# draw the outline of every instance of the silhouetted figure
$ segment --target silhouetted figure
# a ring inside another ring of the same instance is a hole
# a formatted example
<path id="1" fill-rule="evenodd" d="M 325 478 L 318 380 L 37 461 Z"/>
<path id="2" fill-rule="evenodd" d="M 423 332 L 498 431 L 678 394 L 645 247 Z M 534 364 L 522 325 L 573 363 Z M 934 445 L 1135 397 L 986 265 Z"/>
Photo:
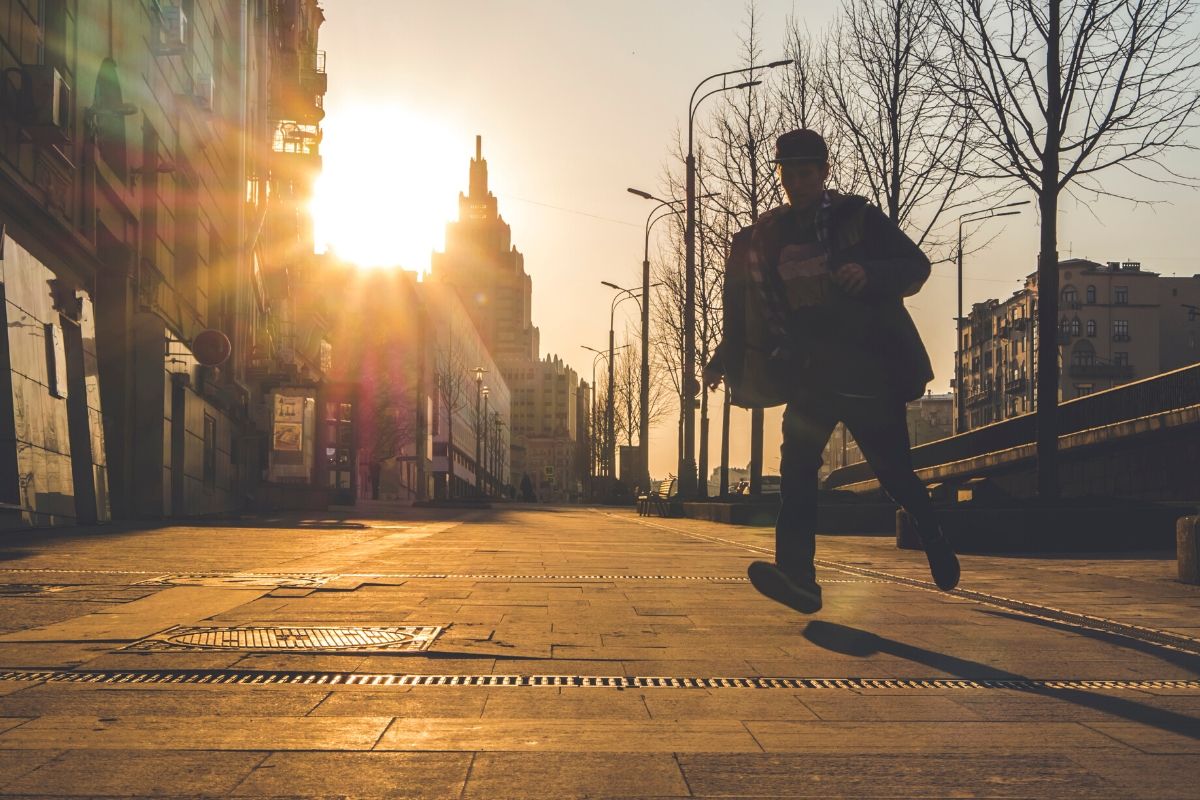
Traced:
<path id="1" fill-rule="evenodd" d="M 752 407 L 785 404 L 780 472 L 781 507 L 777 521 L 775 563 L 754 561 L 747 572 L 754 586 L 765 595 L 807 614 L 821 609 L 822 599 L 814 568 L 818 472 L 824 447 L 837 421 L 845 422 L 886 492 L 912 515 L 938 586 L 947 591 L 958 584 L 959 561 L 937 524 L 926 488 L 912 470 L 905 403 L 922 395 L 933 376 L 929 358 L 902 299 L 916 293 L 930 274 L 930 260 L 892 221 L 863 197 L 842 195 L 825 187 L 829 172 L 827 144 L 818 133 L 801 128 L 778 137 L 776 161 L 789 203 L 763 214 L 755 224 L 735 235 L 727 267 L 725 338 L 704 372 L 704 384 L 713 390 L 726 377 L 735 403 Z"/>
<path id="2" fill-rule="evenodd" d="M 532 483 L 527 473 L 522 478 L 520 486 L 521 498 L 523 502 L 536 502 L 537 499 L 535 495 Z"/>
<path id="3" fill-rule="evenodd" d="M 372 461 L 369 465 L 369 479 L 370 483 L 371 499 L 376 500 L 380 499 L 380 485 L 382 470 L 382 461 Z"/>

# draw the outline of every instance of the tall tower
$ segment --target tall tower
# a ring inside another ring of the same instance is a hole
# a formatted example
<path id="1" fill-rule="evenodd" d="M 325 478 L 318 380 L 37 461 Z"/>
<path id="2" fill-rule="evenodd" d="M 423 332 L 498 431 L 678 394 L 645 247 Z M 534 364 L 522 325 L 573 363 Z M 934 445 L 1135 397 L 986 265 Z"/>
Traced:
<path id="1" fill-rule="evenodd" d="M 489 191 L 487 163 L 482 154 L 482 137 L 477 136 L 475 157 L 470 164 L 468 193 L 459 195 L 459 219 L 447 224 L 445 252 L 432 254 L 431 279 L 453 286 L 487 347 L 507 379 L 511 379 L 520 367 L 538 359 L 539 346 L 538 331 L 531 321 L 532 283 L 524 268 L 523 255 L 511 244 L 511 229 L 499 213 L 497 198 Z"/>

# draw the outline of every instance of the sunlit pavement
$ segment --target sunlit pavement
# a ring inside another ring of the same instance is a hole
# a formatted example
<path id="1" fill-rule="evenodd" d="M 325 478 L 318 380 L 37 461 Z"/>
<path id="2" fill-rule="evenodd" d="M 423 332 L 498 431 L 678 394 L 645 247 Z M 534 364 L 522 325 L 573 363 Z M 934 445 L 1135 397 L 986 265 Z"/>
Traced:
<path id="1" fill-rule="evenodd" d="M 643 519 L 626 510 L 518 507 L 462 512 L 380 508 L 304 521 L 256 519 L 233 524 L 6 534 L 0 544 L 0 796 L 295 797 L 1193 797 L 1200 768 L 1200 588 L 1178 584 L 1169 554 L 1146 559 L 964 556 L 962 593 L 933 590 L 921 553 L 898 551 L 888 538 L 824 537 L 818 546 L 826 608 L 807 618 L 758 596 L 744 579 L 746 565 L 772 546 L 769 530 L 674 519 Z M 419 634 L 441 628 L 426 650 Z"/>

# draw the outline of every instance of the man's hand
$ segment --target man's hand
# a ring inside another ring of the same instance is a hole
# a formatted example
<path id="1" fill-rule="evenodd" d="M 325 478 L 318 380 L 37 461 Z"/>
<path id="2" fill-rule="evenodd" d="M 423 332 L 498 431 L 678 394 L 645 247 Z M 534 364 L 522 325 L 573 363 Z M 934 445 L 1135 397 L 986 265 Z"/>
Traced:
<path id="1" fill-rule="evenodd" d="M 710 391 L 715 391 L 719 386 L 723 378 L 723 372 L 719 365 L 714 362 L 705 367 L 702 377 L 704 386 Z"/>
<path id="2" fill-rule="evenodd" d="M 840 265 L 833 274 L 833 279 L 836 284 L 849 295 L 854 296 L 862 292 L 867 284 L 867 273 L 859 263 L 850 262 Z"/>

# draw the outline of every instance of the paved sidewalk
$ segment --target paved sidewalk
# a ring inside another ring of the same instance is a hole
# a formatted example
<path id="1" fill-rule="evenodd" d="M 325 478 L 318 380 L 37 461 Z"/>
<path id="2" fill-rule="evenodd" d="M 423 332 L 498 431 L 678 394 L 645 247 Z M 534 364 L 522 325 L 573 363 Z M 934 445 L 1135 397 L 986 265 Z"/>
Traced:
<path id="1" fill-rule="evenodd" d="M 388 510 L 386 520 L 331 513 L 326 519 L 261 519 L 221 525 L 35 532 L 0 536 L 0 797 L 156 797 L 553 798 L 590 797 L 1193 797 L 1200 768 L 1200 588 L 1178 584 L 1170 557 L 965 557 L 961 591 L 946 595 L 931 587 L 922 554 L 897 550 L 885 537 L 822 537 L 818 551 L 826 608 L 809 618 L 757 596 L 745 579 L 745 566 L 771 549 L 770 531 L 689 520 L 643 519 L 626 510 L 514 506 L 481 511 Z"/>

